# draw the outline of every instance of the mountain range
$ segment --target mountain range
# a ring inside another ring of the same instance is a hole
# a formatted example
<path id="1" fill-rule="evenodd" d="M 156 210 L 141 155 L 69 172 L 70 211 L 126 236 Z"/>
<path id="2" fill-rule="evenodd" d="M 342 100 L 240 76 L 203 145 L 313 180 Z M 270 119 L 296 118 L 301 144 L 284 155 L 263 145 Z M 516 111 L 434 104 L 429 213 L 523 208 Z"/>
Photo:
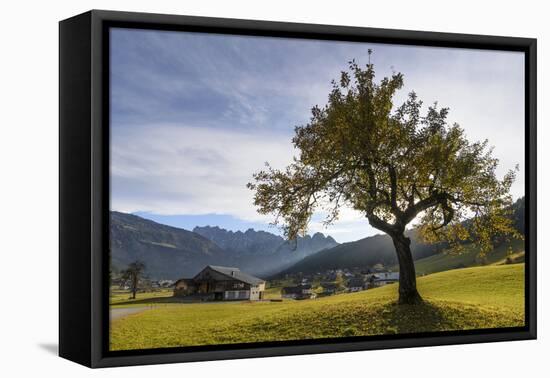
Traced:
<path id="1" fill-rule="evenodd" d="M 297 237 L 296 241 L 288 241 L 280 236 L 263 231 L 257 231 L 250 229 L 244 232 L 239 231 L 235 232 L 215 227 L 205 226 L 207 227 L 195 227 L 193 231 L 216 243 L 238 262 L 242 269 L 264 275 L 274 273 L 322 250 L 329 249 L 339 244 L 330 236 L 325 236 L 321 233 L 316 233 L 312 236 Z"/>
<path id="2" fill-rule="evenodd" d="M 174 279 L 192 276 L 206 265 L 218 265 L 235 266 L 248 273 L 260 276 L 270 275 L 290 266 L 300 260 L 321 250 L 339 245 L 332 237 L 317 233 L 312 236 L 299 237 L 295 242 L 288 242 L 284 238 L 267 232 L 250 229 L 245 232 L 235 232 L 215 227 L 197 227 L 192 231 L 160 224 L 135 215 L 118 212 L 111 212 L 111 265 L 114 270 L 123 270 L 129 263 L 139 260 L 145 263 L 148 276 L 155 279 Z"/>
<path id="3" fill-rule="evenodd" d="M 264 278 L 296 273 L 310 273 L 336 269 L 353 268 L 357 267 L 366 268 L 381 264 L 387 267 L 396 265 L 397 261 L 392 241 L 388 235 L 376 235 L 352 242 L 339 244 L 331 237 L 318 232 L 312 236 L 299 237 L 296 241 L 288 241 L 280 236 L 264 231 L 249 229 L 245 231 L 230 231 L 214 226 L 196 227 L 191 231 L 164 225 L 134 215 L 111 211 L 111 260 L 114 270 L 124 269 L 128 264 L 136 260 L 144 261 L 149 277 L 159 279 L 174 279 L 192 276 L 206 265 L 218 265 L 235 266 L 248 273 Z M 420 242 L 415 231 L 411 230 L 407 233 L 411 240 L 411 249 L 415 260 L 429 257 L 444 249 L 444 245 L 430 245 Z M 511 217 L 516 227 L 520 232 L 524 233 L 525 199 L 521 198 L 513 204 Z"/>

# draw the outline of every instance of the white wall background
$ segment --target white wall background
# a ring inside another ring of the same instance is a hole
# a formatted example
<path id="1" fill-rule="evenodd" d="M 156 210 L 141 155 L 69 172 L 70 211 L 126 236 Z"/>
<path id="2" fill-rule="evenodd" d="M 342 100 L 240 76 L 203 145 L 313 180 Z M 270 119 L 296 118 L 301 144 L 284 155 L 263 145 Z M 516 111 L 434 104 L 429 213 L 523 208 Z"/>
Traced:
<path id="1" fill-rule="evenodd" d="M 548 214 L 549 202 L 543 195 L 549 179 L 544 166 L 550 159 L 548 131 L 544 127 L 548 119 L 544 106 L 548 99 L 550 76 L 545 69 L 549 65 L 550 29 L 543 1 L 412 1 L 403 0 L 354 2 L 345 0 L 301 2 L 297 0 L 259 1 L 236 0 L 226 1 L 187 0 L 153 1 L 134 0 L 35 1 L 20 1 L 3 2 L 0 38 L 0 120 L 0 175 L 0 233 L 1 237 L 0 293 L 0 376 L 11 377 L 39 375 L 69 377 L 92 376 L 142 377 L 159 376 L 289 377 L 384 376 L 462 377 L 467 376 L 496 377 L 541 376 L 549 369 L 550 329 L 546 321 L 549 311 L 548 292 L 550 268 L 546 251 L 549 245 L 547 236 L 548 220 L 539 215 L 539 340 L 531 341 L 317 355 L 95 370 L 86 369 L 56 356 L 57 341 L 58 151 L 58 86 L 58 21 L 93 8 L 209 16 L 436 31 L 535 37 L 539 39 L 538 103 L 539 107 L 539 214 Z"/>

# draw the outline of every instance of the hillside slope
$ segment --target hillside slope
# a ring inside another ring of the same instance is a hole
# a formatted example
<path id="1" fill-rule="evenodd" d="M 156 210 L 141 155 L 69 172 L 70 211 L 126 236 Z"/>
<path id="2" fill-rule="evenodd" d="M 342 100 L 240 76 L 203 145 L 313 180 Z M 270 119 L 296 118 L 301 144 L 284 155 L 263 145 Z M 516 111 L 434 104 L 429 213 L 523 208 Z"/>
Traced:
<path id="1" fill-rule="evenodd" d="M 381 264 L 385 266 L 392 266 L 397 263 L 397 260 L 393 243 L 390 237 L 386 235 L 376 235 L 353 242 L 345 243 L 329 249 L 324 250 L 305 258 L 294 265 L 280 272 L 277 276 L 282 276 L 286 274 L 292 274 L 300 272 L 305 273 L 312 273 L 321 272 L 332 269 L 349 269 L 358 267 L 363 268 L 371 267 L 377 264 Z M 418 259 L 433 255 L 438 252 L 438 246 L 420 243 L 416 238 L 414 233 L 410 233 L 413 258 Z"/>
<path id="2" fill-rule="evenodd" d="M 227 255 L 219 246 L 198 234 L 185 230 L 160 224 L 134 215 L 115 212 L 111 212 L 111 259 L 113 267 L 123 269 L 131 262 L 139 260 L 145 263 L 148 276 L 155 278 L 175 279 L 195 274 L 206 265 L 214 261 L 221 265 L 228 260 Z"/>
<path id="3" fill-rule="evenodd" d="M 483 257 L 479 257 L 479 248 L 472 244 L 465 246 L 461 253 L 453 253 L 444 251 L 440 253 L 421 259 L 415 260 L 415 266 L 417 274 L 422 275 L 448 270 L 469 267 L 498 263 L 504 263 L 510 251 L 515 253 L 524 251 L 525 245 L 523 241 L 519 240 L 513 240 L 509 243 L 504 243 L 498 246 L 492 251 L 488 253 Z M 396 265 L 391 268 L 398 271 L 398 266 Z"/>
<path id="4" fill-rule="evenodd" d="M 393 244 L 389 236 L 385 235 L 376 235 L 353 242 L 341 244 L 333 248 L 325 250 L 304 259 L 275 276 L 279 277 L 288 274 L 321 272 L 332 269 L 370 268 L 377 264 L 381 264 L 392 270 L 398 270 L 396 256 Z M 408 235 L 411 239 L 411 249 L 418 274 L 426 274 L 451 269 L 480 265 L 481 261 L 477 256 L 477 252 L 473 246 L 467 246 L 464 255 L 453 255 L 445 252 L 445 244 L 433 245 L 422 243 L 417 236 L 415 230 L 409 230 Z M 525 198 L 521 196 L 511 207 L 510 217 L 515 227 L 520 233 L 524 234 L 525 204 Z M 487 258 L 486 262 L 492 263 L 505 258 L 508 246 L 512 247 L 513 253 L 524 249 L 522 241 L 516 240 L 509 244 L 496 248 L 493 254 Z"/>

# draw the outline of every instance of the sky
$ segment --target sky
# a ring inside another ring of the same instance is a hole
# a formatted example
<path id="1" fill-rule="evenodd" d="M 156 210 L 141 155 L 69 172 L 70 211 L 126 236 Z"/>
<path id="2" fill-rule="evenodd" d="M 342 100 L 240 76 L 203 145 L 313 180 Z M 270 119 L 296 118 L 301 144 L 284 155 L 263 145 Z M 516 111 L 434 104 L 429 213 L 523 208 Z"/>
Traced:
<path id="1" fill-rule="evenodd" d="M 313 105 L 325 106 L 331 83 L 353 58 L 362 66 L 368 62 L 368 48 L 374 51 L 371 58 L 378 80 L 394 71 L 403 73 L 405 85 L 396 97 L 395 104 L 401 104 L 413 89 L 427 106 L 437 101 L 440 107 L 450 107 L 448 122 L 461 124 L 470 141 L 488 139 L 500 163 L 497 172 L 500 176 L 517 165 L 521 168 L 511 191 L 514 199 L 524 195 L 524 55 L 519 52 L 459 49 L 349 42 L 257 37 L 113 28 L 110 34 L 110 55 L 111 209 L 135 214 L 166 224 L 187 229 L 197 226 L 215 225 L 234 231 L 252 228 L 278 233 L 278 229 L 270 225 L 272 217 L 258 214 L 252 203 L 253 193 L 245 186 L 267 161 L 275 168 L 284 168 L 296 153 L 291 143 L 294 127 L 308 123 Z M 323 213 L 315 213 L 308 232 L 322 232 L 340 242 L 354 241 L 381 232 L 372 228 L 361 214 L 346 208 L 336 223 L 327 227 L 322 225 Z"/>

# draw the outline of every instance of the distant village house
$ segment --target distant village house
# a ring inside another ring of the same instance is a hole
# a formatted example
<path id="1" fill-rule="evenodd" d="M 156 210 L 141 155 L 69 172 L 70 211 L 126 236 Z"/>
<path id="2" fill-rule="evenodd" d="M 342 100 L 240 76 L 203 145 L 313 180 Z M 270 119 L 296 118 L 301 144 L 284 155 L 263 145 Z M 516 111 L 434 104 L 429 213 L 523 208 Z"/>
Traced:
<path id="1" fill-rule="evenodd" d="M 312 286 L 309 284 L 300 284 L 300 285 L 288 287 L 283 287 L 281 291 L 282 298 L 297 299 L 312 299 L 316 297 L 316 295 L 313 290 Z"/>
<path id="2" fill-rule="evenodd" d="M 372 282 L 372 285 L 376 287 L 383 286 L 387 284 L 390 284 L 395 283 L 399 281 L 399 272 L 379 272 L 381 273 L 376 273 L 372 275 L 371 279 L 368 281 Z"/>
<path id="3" fill-rule="evenodd" d="M 361 291 L 367 288 L 366 283 L 364 278 L 360 277 L 356 277 L 350 279 L 347 284 L 348 290 L 350 292 L 356 292 Z"/>
<path id="4" fill-rule="evenodd" d="M 336 283 L 330 282 L 324 282 L 320 284 L 323 289 L 323 295 L 331 295 L 336 293 L 338 288 L 338 286 Z"/>
<path id="5" fill-rule="evenodd" d="M 175 282 L 174 296 L 194 298 L 204 300 L 216 300 L 220 301 L 231 300 L 260 300 L 264 298 L 265 285 L 265 281 L 259 278 L 250 275 L 239 270 L 239 268 L 208 265 L 194 277 L 190 279 L 181 279 Z"/>

